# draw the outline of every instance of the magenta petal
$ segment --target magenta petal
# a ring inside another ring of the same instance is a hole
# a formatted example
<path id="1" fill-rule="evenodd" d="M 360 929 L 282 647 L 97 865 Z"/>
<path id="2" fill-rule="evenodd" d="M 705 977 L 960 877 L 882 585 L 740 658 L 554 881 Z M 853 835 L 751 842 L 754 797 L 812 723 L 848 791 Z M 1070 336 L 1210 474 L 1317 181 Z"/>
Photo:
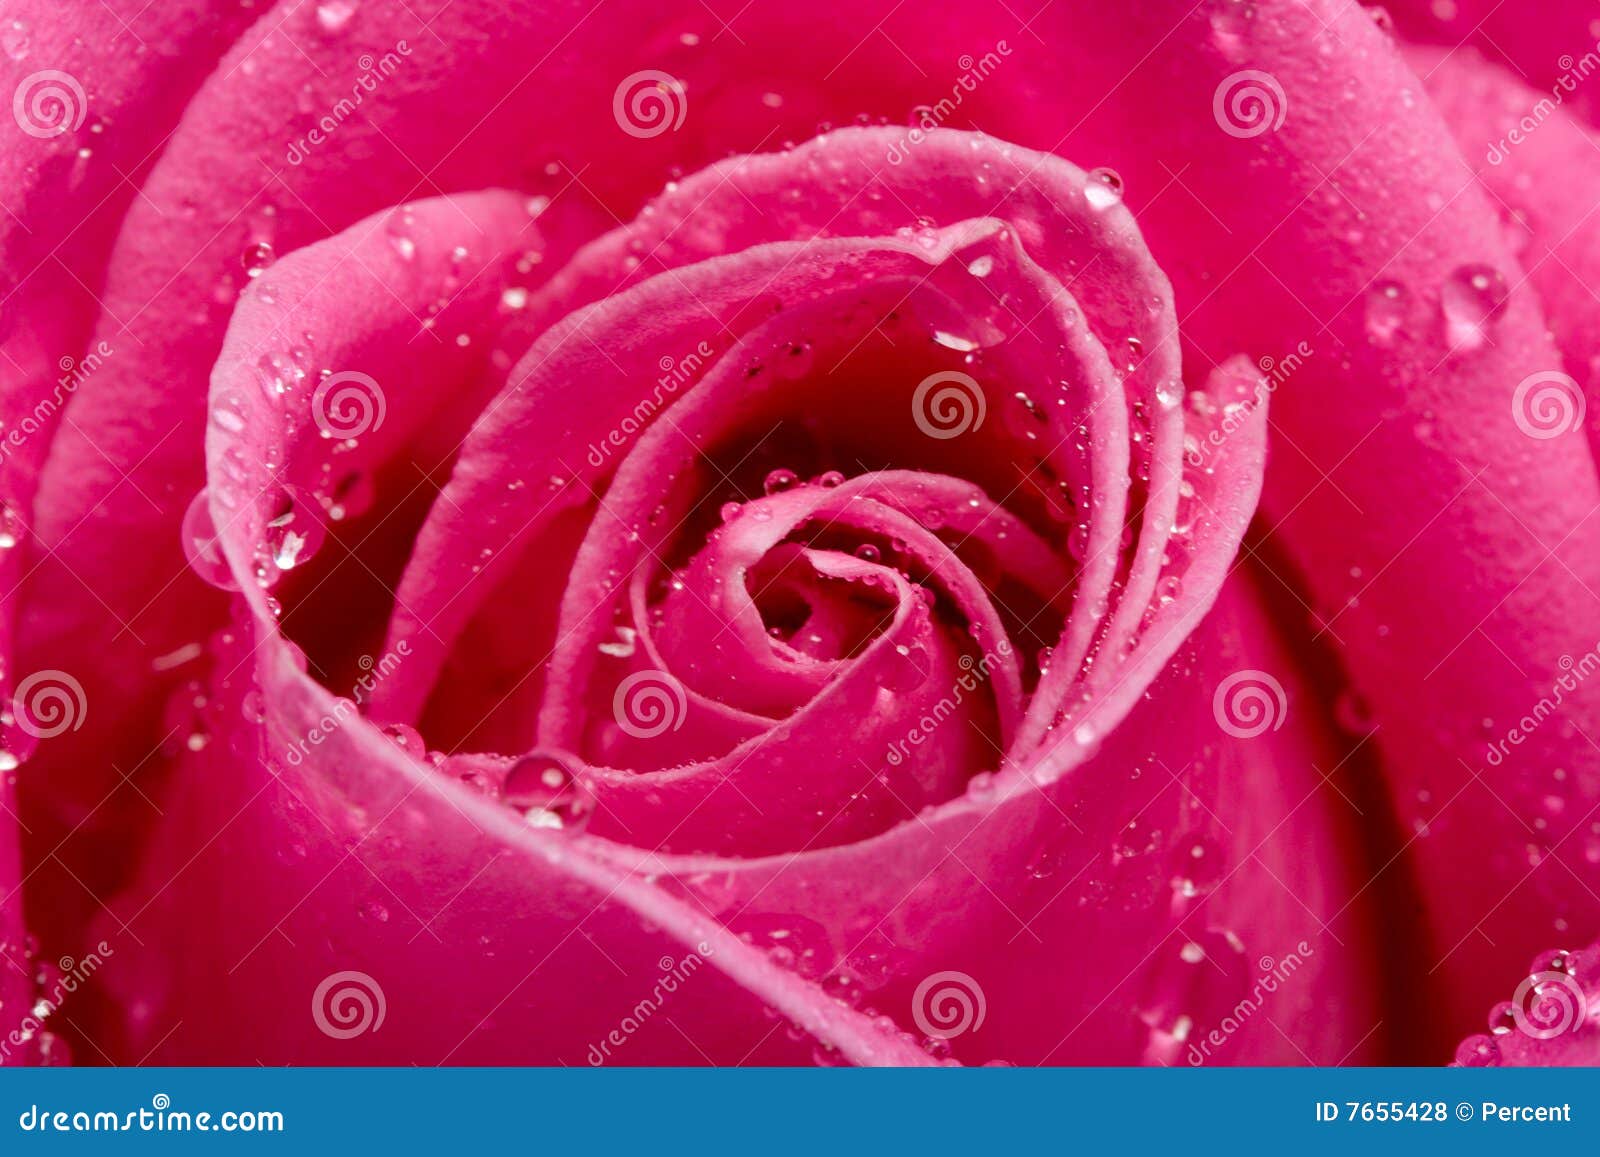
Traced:
<path id="1" fill-rule="evenodd" d="M 1270 3 L 1240 22 L 1227 4 L 1139 6 L 1107 53 L 1083 53 L 1084 86 L 1099 93 L 1121 84 L 1081 131 L 1137 190 L 1163 190 L 1180 169 L 1186 196 L 1154 198 L 1139 216 L 1157 251 L 1184 254 L 1167 266 L 1180 300 L 1190 301 L 1183 332 L 1196 357 L 1219 359 L 1243 347 L 1276 366 L 1273 425 L 1281 429 L 1262 502 L 1357 690 L 1370 702 L 1396 811 L 1421 837 L 1412 845 L 1438 937 L 1430 949 L 1463 1024 L 1493 995 L 1498 977 L 1530 956 L 1564 920 L 1581 940 L 1592 935 L 1596 865 L 1583 856 L 1584 830 L 1600 794 L 1600 760 L 1590 744 L 1551 725 L 1493 750 L 1522 719 L 1600 637 L 1600 528 L 1595 463 L 1582 437 L 1531 438 L 1514 418 L 1518 383 L 1563 366 L 1492 201 L 1479 186 L 1392 40 L 1359 5 Z M 1202 117 L 1152 117 L 1155 108 L 1209 108 L 1220 87 L 1246 68 L 1270 74 L 1284 96 L 1263 128 Z M 1564 701 L 1577 718 L 1595 712 L 1599 684 L 1587 681 Z M 1403 172 L 1406 196 L 1390 192 Z"/>
<path id="2" fill-rule="evenodd" d="M 308 675 L 306 654 L 282 636 L 310 601 L 279 600 L 301 568 L 342 581 L 303 529 L 320 521 L 330 460 L 385 476 L 449 426 L 452 404 L 474 390 L 472 342 L 432 341 L 417 320 L 424 306 L 446 296 L 432 322 L 492 343 L 499 322 L 503 279 L 537 238 L 521 200 L 493 193 L 407 206 L 411 252 L 396 253 L 378 218 L 283 260 L 273 290 L 245 296 L 216 370 L 208 445 L 210 472 L 204 510 L 238 587 L 241 622 L 210 649 L 214 695 L 198 722 L 208 740 L 179 770 L 178 813 L 163 824 L 156 850 L 118 919 L 151 929 L 147 944 L 171 943 L 162 928 L 224 903 L 237 914 L 222 921 L 219 951 L 178 966 L 163 948 L 145 952 L 121 975 L 132 1010 L 126 1047 L 196 1060 L 235 1056 L 241 1040 L 277 1061 L 438 1058 L 439 1062 L 525 1058 L 534 1039 L 542 1057 L 579 1063 L 637 1003 L 634 986 L 618 981 L 614 1011 L 593 976 L 593 946 L 645 974 L 706 966 L 707 980 L 682 1002 L 699 1029 L 699 1047 L 733 1061 L 766 1047 L 775 1060 L 806 1056 L 810 1037 L 854 1063 L 923 1063 L 928 1058 L 903 1038 L 836 1004 L 803 979 L 779 968 L 687 904 L 589 850 L 587 839 L 542 832 L 416 757 L 400 732 L 383 733 Z M 324 980 L 355 971 L 390 1009 L 389 1031 L 350 1049 L 306 1003 Z M 659 1025 L 636 1040 L 630 1058 L 687 1060 L 703 1055 Z M 344 407 L 324 387 L 323 363 L 362 366 L 367 394 Z M 405 667 L 405 649 L 360 662 L 352 694 L 359 699 Z M 562 986 L 581 984 L 593 999 L 553 1015 L 529 977 L 538 970 Z M 193 1011 L 218 999 L 256 1011 L 223 1024 Z M 791 1020 L 799 1031 L 768 1044 L 762 1005 Z M 458 984 L 461 944 L 475 945 L 474 985 Z M 289 335 L 306 343 L 303 357 L 264 357 Z M 507 926 L 507 910 L 539 914 Z M 574 944 L 575 919 L 591 930 Z M 221 775 L 217 761 L 248 773 Z"/>

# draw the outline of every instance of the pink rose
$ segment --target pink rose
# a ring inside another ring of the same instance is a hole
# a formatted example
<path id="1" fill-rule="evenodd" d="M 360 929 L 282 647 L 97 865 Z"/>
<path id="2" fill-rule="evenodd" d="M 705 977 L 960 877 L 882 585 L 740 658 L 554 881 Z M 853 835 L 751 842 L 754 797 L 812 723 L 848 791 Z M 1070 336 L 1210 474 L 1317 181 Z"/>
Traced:
<path id="1" fill-rule="evenodd" d="M 1426 5 L 1056 3 L 1027 24 L 1004 5 L 790 9 L 760 0 L 723 22 L 703 6 L 343 2 L 252 9 L 197 0 L 124 13 L 135 54 L 95 14 L 24 2 L 6 44 L 17 134 L 3 157 L 3 484 L 5 797 L 0 823 L 0 1007 L 33 1009 L 0 1045 L 6 1061 L 233 1063 L 1596 1063 L 1600 957 L 1600 529 L 1593 385 L 1600 370 L 1597 98 L 1600 32 L 1572 2 L 1536 22 L 1463 0 L 1448 20 Z"/>

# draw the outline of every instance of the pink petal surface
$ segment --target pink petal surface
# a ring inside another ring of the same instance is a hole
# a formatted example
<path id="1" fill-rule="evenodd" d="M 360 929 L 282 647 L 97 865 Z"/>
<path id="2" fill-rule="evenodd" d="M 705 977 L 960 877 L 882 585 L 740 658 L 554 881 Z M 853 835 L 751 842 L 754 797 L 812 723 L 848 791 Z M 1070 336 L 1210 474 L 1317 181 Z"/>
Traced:
<path id="1" fill-rule="evenodd" d="M 1276 1062 L 1443 1059 L 1533 952 L 1592 940 L 1597 769 L 1589 742 L 1600 485 L 1584 438 L 1529 432 L 1528 387 L 1563 372 L 1594 400 L 1589 248 L 1592 102 L 1578 99 L 1487 169 L 1473 151 L 1533 97 L 1467 51 L 1400 50 L 1384 17 L 1334 3 L 1058 5 L 1024 26 L 1000 4 L 941 18 L 824 6 L 799 32 L 779 5 L 754 4 L 713 40 L 700 13 L 369 2 L 340 19 L 285 0 L 245 32 L 243 10 L 172 12 L 182 67 L 36 41 L 83 74 L 91 108 L 162 137 L 153 151 L 114 131 L 81 159 L 69 134 L 10 154 L 0 170 L 28 298 L 53 285 L 71 305 L 6 331 L 5 421 L 15 429 L 42 397 L 59 351 L 115 350 L 75 394 L 31 504 L 44 435 L 7 461 L 3 514 L 38 537 L 5 557 L 0 649 L 23 608 L 11 681 L 46 664 L 81 672 L 92 708 L 81 730 L 38 743 L 12 729 L 39 841 L 83 874 L 64 905 L 36 878 L 51 935 L 82 941 L 84 914 L 138 862 L 138 882 L 95 927 L 118 934 L 125 1019 L 109 1052 L 179 1059 L 584 1059 L 664 971 L 711 966 L 607 1060 Z M 1398 7 L 1405 34 L 1452 47 L 1465 36 L 1547 90 L 1587 32 L 1567 5 L 1543 22 L 1470 4 Z M 610 104 L 612 83 L 646 65 L 670 68 L 691 107 L 684 129 L 639 141 Z M 813 133 L 818 122 L 903 116 L 988 45 L 994 69 L 939 118 L 1023 142 L 885 127 Z M 959 371 L 978 383 L 988 420 L 951 444 L 908 423 L 919 379 Z M 321 984 L 355 971 L 389 1000 L 389 1032 L 345 1042 L 304 1008 Z M 1398 979 L 1374 975 L 1373 928 L 1426 899 L 1426 929 L 1387 950 L 1440 979 L 1409 1017 Z M 987 995 L 988 1023 L 950 1045 L 924 1036 L 928 985 L 955 974 Z M 1585 1029 L 1564 1037 L 1487 1036 L 1503 1063 L 1578 1061 L 1593 1051 Z M 351 91 L 351 60 L 387 61 L 371 100 L 322 139 L 295 136 Z M 159 947 L 199 912 L 222 929 L 217 956 L 174 961 Z M 555 770 L 588 832 L 553 832 L 529 782 Z M 1246 735 L 1222 713 L 1241 686 L 1284 727 Z M 1242 76 L 1267 100 L 1263 127 L 1221 97 Z M 160 797 L 147 858 L 129 840 Z M 1235 560 L 1262 485 L 1265 519 Z M 223 1033 L 201 1009 L 246 1009 Z M 13 888 L 0 936 L 21 934 Z"/>
<path id="2" fill-rule="evenodd" d="M 1370 706 L 1400 818 L 1411 827 L 1435 931 L 1430 953 L 1457 994 L 1453 1022 L 1466 1026 L 1529 955 L 1568 935 L 1588 936 L 1594 871 L 1582 848 L 1600 787 L 1593 748 L 1566 727 L 1544 727 L 1497 765 L 1487 762 L 1487 746 L 1548 694 L 1566 655 L 1577 658 L 1596 638 L 1597 491 L 1593 461 L 1581 438 L 1530 439 L 1512 418 L 1518 382 L 1562 364 L 1490 198 L 1480 189 L 1390 38 L 1359 6 L 1266 4 L 1245 20 L 1225 5 L 1141 7 L 1083 82 L 1101 91 L 1121 85 L 1068 145 L 1106 157 L 1136 189 L 1162 189 L 1180 169 L 1185 196 L 1162 197 L 1140 212 L 1153 246 L 1183 255 L 1166 267 L 1183 307 L 1182 328 L 1199 363 L 1241 349 L 1279 361 L 1301 348 L 1274 400 L 1273 423 L 1281 432 L 1263 500 L 1270 523 L 1312 593 L 1322 637 L 1331 637 L 1355 686 Z M 1283 93 L 1266 130 L 1241 136 L 1203 118 L 1164 118 L 1152 132 L 1142 109 L 1207 106 L 1228 77 L 1250 67 L 1270 74 Z M 1577 717 L 1593 711 L 1591 683 L 1568 701 Z M 1462 876 L 1464 857 L 1482 869 Z"/>
<path id="3" fill-rule="evenodd" d="M 496 905 L 510 901 L 504 889 L 525 889 L 546 913 L 549 899 L 577 888 L 572 901 L 554 904 L 568 919 L 538 918 L 505 933 L 508 976 L 531 965 L 542 974 L 538 991 L 549 991 L 544 964 L 571 935 L 571 911 L 599 902 L 600 910 L 643 913 L 683 943 L 702 928 L 724 926 L 715 964 L 847 1060 L 906 1059 L 903 1031 L 918 1022 L 906 987 L 920 972 L 986 944 L 973 913 L 991 904 L 997 887 L 1019 905 L 1042 913 L 1061 890 L 1047 872 L 1020 872 L 1041 846 L 1053 846 L 1071 835 L 1074 846 L 1097 855 L 1133 813 L 1137 824 L 1138 801 L 1150 785 L 1163 797 L 1163 810 L 1179 802 L 1166 783 L 1144 785 L 1128 777 L 1123 755 L 1092 755 L 1102 736 L 1119 734 L 1118 724 L 1214 598 L 1256 497 L 1265 408 L 1249 395 L 1251 376 L 1238 371 L 1218 375 L 1204 391 L 1194 391 L 1187 415 L 1157 397 L 1151 381 L 1149 398 L 1189 426 L 1192 437 L 1206 436 L 1225 407 L 1238 419 L 1204 468 L 1186 468 L 1177 438 L 1157 439 L 1153 453 L 1171 476 L 1168 502 L 1176 503 L 1182 477 L 1194 509 L 1182 528 L 1193 552 L 1175 564 L 1182 587 L 1166 587 L 1159 601 L 1154 576 L 1133 582 L 1152 605 L 1141 613 L 1112 612 L 1104 638 L 1119 642 L 1101 669 L 1105 674 L 1089 680 L 1066 732 L 1050 737 L 1047 760 L 1016 765 L 994 750 L 998 773 L 979 784 L 942 787 L 934 809 L 866 838 L 835 848 L 763 860 L 650 854 L 592 835 L 566 836 L 516 826 L 515 812 L 450 782 L 419 759 L 414 730 L 392 724 L 387 737 L 347 706 L 342 710 L 294 658 L 299 653 L 278 635 L 277 614 L 290 634 L 311 597 L 296 598 L 289 582 L 270 570 L 264 577 L 290 596 L 270 601 L 260 585 L 261 544 L 297 525 L 310 501 L 295 500 L 286 522 L 281 490 L 286 483 L 318 493 L 329 477 L 327 465 L 344 451 L 382 480 L 393 472 L 385 454 L 413 454 L 452 396 L 450 383 L 461 375 L 447 366 L 453 354 L 426 352 L 417 373 L 433 394 L 419 393 L 408 405 L 412 426 L 359 432 L 354 447 L 322 437 L 303 412 L 315 403 L 316 372 L 286 389 L 258 372 L 260 354 L 290 326 L 309 325 L 309 362 L 367 365 L 378 380 L 404 371 L 395 338 L 413 326 L 419 304 L 437 293 L 436 280 L 457 275 L 467 285 L 478 285 L 478 274 L 451 268 L 452 237 L 462 231 L 443 202 L 411 207 L 416 249 L 406 260 L 376 244 L 371 223 L 281 262 L 271 278 L 272 293 L 251 291 L 241 305 L 214 382 L 209 517 L 260 632 L 253 661 L 238 653 L 245 639 L 225 637 L 213 648 L 225 691 L 204 713 L 208 753 L 229 749 L 248 758 L 253 743 L 263 771 L 223 802 L 189 791 L 185 817 L 167 826 L 161 846 L 120 920 L 157 927 L 203 900 L 216 874 L 193 868 L 199 862 L 257 862 L 260 899 L 244 906 L 253 911 L 283 913 L 281 938 L 270 923 L 238 921 L 240 971 L 254 976 L 262 1023 L 244 1030 L 271 1056 L 315 1057 L 326 1044 L 282 1007 L 339 967 L 378 975 L 362 965 L 376 960 L 376 942 L 403 931 L 413 939 L 427 921 L 421 914 L 440 907 L 462 922 L 446 943 L 459 942 L 488 912 L 470 901 L 442 902 L 454 891 L 476 891 L 469 857 L 443 872 L 432 855 L 423 864 L 392 860 L 402 854 L 413 858 L 426 847 L 447 849 L 454 858 L 462 845 L 473 845 L 475 829 L 520 833 L 514 844 L 529 850 L 529 862 L 502 849 L 507 860 L 477 866 Z M 911 479 L 865 474 L 860 482 L 777 493 L 755 501 L 749 529 L 741 528 L 742 514 L 728 525 L 730 548 L 747 539 L 750 558 L 772 553 L 788 529 L 818 514 L 855 531 L 902 532 L 908 549 L 933 573 L 950 576 L 943 584 L 954 606 L 966 607 L 974 625 L 1001 626 L 953 551 L 905 518 L 907 502 L 921 518 L 942 502 L 936 489 L 908 499 Z M 489 1029 L 472 1026 L 473 1000 L 450 1006 L 427 1030 L 415 1026 L 389 1039 L 389 1048 L 445 1049 L 446 1059 L 508 1056 L 531 1018 L 548 1016 L 535 993 L 513 983 L 494 1006 Z M 1121 946 L 1109 959 L 1130 953 L 1153 957 L 1175 933 L 1167 917 L 1132 922 L 1121 899 L 1122 880 L 1085 879 L 1098 902 L 1066 905 L 1045 920 L 1050 935 L 1027 931 L 1039 943 L 1058 947 L 1090 935 Z M 1147 1060 L 1157 1032 L 1165 1033 L 1170 1047 L 1173 1025 L 1160 1026 L 1149 996 L 1140 990 L 1110 995 L 1091 987 L 1061 986 L 1053 997 L 1094 1025 L 1084 1055 Z M 532 457 L 534 469 L 546 471 L 535 448 L 518 453 L 508 441 L 501 460 L 516 466 L 462 468 L 479 459 L 475 433 L 467 438 L 450 487 L 434 505 L 434 516 L 447 518 L 465 496 L 475 507 L 520 500 L 529 487 L 511 486 Z M 824 242 L 800 269 L 813 280 L 833 268 L 837 251 L 846 281 L 854 270 L 874 270 L 851 254 L 872 258 L 874 249 L 902 253 L 901 260 L 946 265 L 974 280 L 951 256 L 959 246 L 935 239 L 924 253 L 901 242 Z M 152 1037 L 174 1020 L 189 1001 L 215 999 L 243 981 L 217 975 L 213 962 L 197 962 L 192 973 L 153 1000 L 131 1028 L 136 1040 Z M 979 1043 L 970 1059 L 1043 1058 L 1055 1049 L 1019 1004 L 996 1021 L 1007 1026 Z M 503 396 L 484 410 L 504 439 L 546 436 L 545 429 L 518 421 L 518 409 L 529 396 L 542 402 L 541 418 L 547 423 L 559 392 L 522 391 L 515 373 Z M 351 923 L 348 888 L 317 884 L 331 873 L 340 880 L 358 861 L 384 882 L 393 904 L 376 899 L 385 917 Z M 1305 1048 L 1326 1056 L 1328 1034 L 1293 1016 L 1304 1032 L 1285 1040 L 1262 1023 L 1238 1034 L 1238 1056 L 1278 1057 L 1282 1048 Z M 381 694 L 391 670 L 401 679 L 418 656 L 427 655 L 422 636 L 390 635 L 382 660 L 369 660 L 361 669 L 383 673 L 381 681 L 356 679 L 363 701 L 367 692 Z M 696 1045 L 716 1052 L 751 1048 L 743 1016 L 696 1018 Z M 378 298 L 366 317 L 329 308 L 368 276 L 397 289 L 398 306 Z M 870 561 L 811 547 L 810 564 L 846 583 L 866 580 L 878 568 Z M 1118 314 L 1117 297 L 1096 294 L 1087 319 L 1074 322 L 1108 344 L 1132 313 Z M 408 956 L 408 974 L 392 982 L 402 993 L 439 987 L 449 953 L 432 963 L 426 951 Z M 991 674 L 999 714 L 995 716 L 1001 743 L 1015 724 L 1017 694 L 1010 664 L 998 666 Z M 737 263 L 712 261 L 679 276 L 702 276 L 700 296 L 725 291 L 750 275 Z M 592 1011 L 543 1028 L 551 1049 L 570 1051 L 596 1023 Z M 645 870 L 656 885 L 637 884 L 606 902 L 583 889 L 620 878 L 606 872 Z M 1137 236 L 1125 218 L 1114 234 L 1101 234 L 1095 217 L 1083 216 L 1085 243 L 1137 247 Z M 1252 937 L 1283 914 L 1289 892 L 1252 906 L 1245 931 Z M 472 302 L 494 300 L 498 283 L 485 274 L 481 286 L 451 307 L 465 312 L 464 332 L 479 333 Z M 469 215 L 505 221 L 506 230 L 528 227 L 513 204 L 501 209 L 491 195 Z M 175 1032 L 172 1056 L 214 1048 L 198 1025 Z M 679 406 L 705 398 L 707 417 L 716 417 L 714 376 L 688 390 Z M 711 670 L 690 669 L 684 678 L 708 701 L 719 685 Z M 805 782 L 797 766 L 756 794 L 767 805 L 796 780 Z M 401 583 L 396 612 L 413 614 L 429 604 Z M 895 596 L 911 630 L 920 613 L 907 591 Z M 427 551 L 413 556 L 409 573 L 426 576 L 435 565 Z M 1240 933 L 1206 926 L 1195 933 L 1231 945 Z M 1081 189 L 1084 175 L 1061 164 L 1054 179 Z M 874 142 L 873 133 L 841 134 L 835 147 Z M 188 759 L 186 777 L 200 776 L 214 753 Z M 1082 215 L 1098 211 L 1065 195 L 1057 205 Z M 409 825 L 399 839 L 373 830 L 393 820 Z M 1154 844 L 1169 854 L 1177 832 L 1164 826 Z M 451 495 L 459 479 L 484 487 L 479 495 Z M 857 1008 L 898 1009 L 882 1025 Z M 1134 574 L 1149 548 L 1136 546 L 1127 557 Z M 767 706 L 778 685 L 738 709 Z M 1326 954 L 1333 983 L 1352 981 Z M 1117 458 L 1109 440 L 1097 441 L 1093 454 Z M 331 545 L 305 563 L 309 581 Z M 670 309 L 645 310 L 631 317 L 671 318 Z M 444 1038 L 455 1033 L 468 1042 L 458 1054 Z M 956 235 L 959 241 L 994 233 L 990 227 Z M 1194 796 L 1202 800 L 1218 786 L 1203 780 Z M 1171 854 L 1151 855 L 1164 877 Z M 320 946 L 315 953 L 290 948 L 305 939 Z M 872 646 L 855 662 L 870 673 Z M 923 645 L 942 651 L 947 644 L 925 634 Z M 836 685 L 846 689 L 860 674 L 849 670 Z M 556 721 L 546 739 L 568 739 Z M 301 866 L 297 849 L 327 846 L 321 855 L 308 850 Z M 505 989 L 498 971 L 488 989 L 498 994 Z M 463 549 L 446 536 L 440 548 L 459 553 Z M 1204 727 L 1215 727 L 1210 707 L 1203 707 Z M 829 717 L 827 706 L 813 706 L 819 722 Z M 1004 961 L 984 960 L 989 971 L 1007 967 Z M 1036 237 L 1024 224 L 1014 226 L 1022 238 Z M 1128 857 L 1113 848 L 1112 869 Z M 1038 549 L 1027 533 L 1018 549 Z M 936 173 L 940 152 L 930 152 L 929 166 Z M 381 486 L 376 507 L 392 502 Z M 1309 933 L 1308 947 L 1323 935 L 1323 927 Z M 252 666 L 260 693 L 248 690 Z M 654 1044 L 670 1057 L 677 1044 Z M 968 146 L 953 135 L 945 149 Z M 346 253 L 362 253 L 362 260 L 342 261 Z M 882 940 L 882 930 L 894 926 L 893 939 Z M 1018 878 L 1027 882 L 1022 895 L 1015 894 Z M 1308 819 L 1324 814 L 1321 806 L 1310 809 Z M 597 786 L 602 806 L 607 802 L 603 783 Z M 225 815 L 220 835 L 208 836 Z M 540 344 L 527 357 L 537 365 Z M 695 418 L 686 418 L 692 444 Z M 1192 733 L 1173 727 L 1177 739 Z"/>

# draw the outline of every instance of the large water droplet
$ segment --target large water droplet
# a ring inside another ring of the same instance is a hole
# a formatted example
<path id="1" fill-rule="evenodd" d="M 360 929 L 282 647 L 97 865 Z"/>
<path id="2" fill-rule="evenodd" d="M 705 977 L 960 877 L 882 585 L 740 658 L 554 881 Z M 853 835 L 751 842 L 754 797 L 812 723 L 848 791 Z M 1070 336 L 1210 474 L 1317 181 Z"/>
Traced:
<path id="1" fill-rule="evenodd" d="M 1458 267 L 1449 275 L 1441 289 L 1441 306 L 1446 325 L 1446 336 L 1453 350 L 1474 351 L 1487 341 L 1490 329 L 1504 312 L 1509 291 L 1503 275 L 1491 266 L 1480 264 L 1467 264 Z"/>
<path id="2" fill-rule="evenodd" d="M 201 490 L 190 503 L 183 520 L 180 533 L 182 546 L 189 565 L 203 581 L 219 589 L 233 591 L 239 587 L 223 554 L 219 538 L 210 510 L 208 490 Z"/>
<path id="3" fill-rule="evenodd" d="M 271 514 L 266 525 L 263 545 L 268 559 L 278 571 L 287 571 L 306 562 L 325 541 L 326 531 L 315 504 L 307 502 L 302 494 L 294 487 L 282 487 L 271 497 Z"/>
<path id="4" fill-rule="evenodd" d="M 1095 168 L 1088 173 L 1085 189 L 1085 197 L 1090 207 L 1097 211 L 1102 211 L 1121 202 L 1124 188 L 1122 179 L 1116 171 L 1108 168 Z"/>
<path id="5" fill-rule="evenodd" d="M 589 822 L 595 807 L 595 797 L 576 769 L 579 765 L 576 759 L 563 753 L 548 751 L 537 751 L 520 758 L 507 772 L 503 790 L 506 802 L 524 813 L 527 822 L 534 826 L 580 830 Z"/>
<path id="6" fill-rule="evenodd" d="M 272 245 L 265 241 L 258 241 L 246 247 L 241 256 L 241 263 L 248 277 L 253 279 L 258 277 L 275 261 L 275 254 Z"/>

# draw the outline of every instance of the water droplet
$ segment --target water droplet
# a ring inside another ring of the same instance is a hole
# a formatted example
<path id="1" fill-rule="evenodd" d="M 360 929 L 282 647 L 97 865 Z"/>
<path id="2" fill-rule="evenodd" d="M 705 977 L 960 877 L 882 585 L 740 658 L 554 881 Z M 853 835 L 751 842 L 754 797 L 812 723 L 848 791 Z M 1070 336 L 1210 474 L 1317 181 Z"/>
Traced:
<path id="1" fill-rule="evenodd" d="M 907 693 L 921 686 L 929 679 L 931 667 L 926 650 L 919 645 L 899 645 L 889 652 L 882 676 L 882 686 L 894 692 Z"/>
<path id="2" fill-rule="evenodd" d="M 1509 291 L 1503 275 L 1490 265 L 1468 264 L 1457 268 L 1449 275 L 1441 289 L 1441 307 L 1446 323 L 1447 337 L 1452 349 L 1470 351 L 1478 349 L 1486 342 L 1489 330 L 1505 311 Z"/>
<path id="3" fill-rule="evenodd" d="M 414 220 L 410 211 L 406 209 L 399 209 L 390 214 L 386 222 L 386 232 L 391 245 L 402 260 L 410 261 L 415 257 L 416 245 L 410 233 L 414 226 Z"/>
<path id="4" fill-rule="evenodd" d="M 1408 310 L 1408 296 L 1403 285 L 1395 281 L 1383 280 L 1374 283 L 1367 292 L 1364 310 L 1365 329 L 1370 340 L 1381 346 L 1392 345 L 1404 324 Z"/>
<path id="5" fill-rule="evenodd" d="M 856 547 L 854 554 L 857 558 L 870 563 L 879 563 L 882 558 L 882 552 L 878 546 L 867 543 Z"/>
<path id="6" fill-rule="evenodd" d="M 190 503 L 183 520 L 181 530 L 182 547 L 189 565 L 203 581 L 219 589 L 231 591 L 240 589 L 222 552 L 221 545 L 210 510 L 208 491 L 202 489 Z"/>
<path id="7" fill-rule="evenodd" d="M 1464 1067 L 1492 1067 L 1500 1065 L 1501 1057 L 1499 1045 L 1489 1035 L 1477 1034 L 1465 1040 L 1459 1045 L 1455 1055 L 1455 1063 Z"/>
<path id="8" fill-rule="evenodd" d="M 0 502 L 0 550 L 9 550 L 15 547 L 23 536 L 24 528 L 20 514 L 8 504 Z"/>
<path id="9" fill-rule="evenodd" d="M 503 789 L 506 802 L 525 813 L 526 820 L 534 826 L 581 830 L 590 821 L 595 805 L 594 796 L 575 769 L 579 764 L 574 758 L 561 753 L 537 751 L 521 758 L 507 771 Z"/>
<path id="10" fill-rule="evenodd" d="M 259 241 L 248 246 L 241 255 L 241 263 L 248 277 L 253 279 L 258 277 L 275 261 L 275 254 L 271 244 L 265 241 Z"/>
<path id="11" fill-rule="evenodd" d="M 986 254 L 976 258 L 967 265 L 968 272 L 979 278 L 987 277 L 992 271 L 994 266 L 994 260 L 992 256 Z"/>
<path id="12" fill-rule="evenodd" d="M 774 470 L 767 474 L 763 485 L 764 491 L 768 496 L 792 489 L 800 483 L 800 478 L 793 470 L 779 468 Z"/>
<path id="13" fill-rule="evenodd" d="M 1116 171 L 1108 168 L 1096 168 L 1087 174 L 1088 178 L 1085 188 L 1085 197 L 1090 207 L 1097 211 L 1102 211 L 1121 202 L 1124 188 L 1122 179 Z"/>
<path id="14" fill-rule="evenodd" d="M 26 24 L 19 20 L 13 20 L 0 36 L 0 45 L 7 57 L 14 61 L 21 61 L 28 56 L 31 46 Z"/>
<path id="15" fill-rule="evenodd" d="M 354 471 L 343 478 L 335 485 L 325 502 L 328 517 L 334 521 L 358 518 L 370 510 L 376 500 L 376 486 L 371 475 L 364 471 Z"/>
<path id="16" fill-rule="evenodd" d="M 266 525 L 263 545 L 267 560 L 280 571 L 287 571 L 307 561 L 323 543 L 327 531 L 313 504 L 308 503 L 295 487 L 281 487 L 272 498 L 270 507 L 271 513 Z"/>
<path id="17" fill-rule="evenodd" d="M 336 33 L 346 26 L 357 10 L 356 0 L 324 0 L 317 5 L 316 14 L 319 26 L 327 33 Z"/>
<path id="18" fill-rule="evenodd" d="M 426 745 L 417 729 L 404 723 L 388 723 L 380 728 L 381 733 L 403 751 L 413 756 L 422 756 L 426 754 Z"/>
<path id="19" fill-rule="evenodd" d="M 933 340 L 938 344 L 946 348 L 961 352 L 971 352 L 979 349 L 979 342 L 974 340 L 941 330 L 934 330 L 932 334 Z"/>

